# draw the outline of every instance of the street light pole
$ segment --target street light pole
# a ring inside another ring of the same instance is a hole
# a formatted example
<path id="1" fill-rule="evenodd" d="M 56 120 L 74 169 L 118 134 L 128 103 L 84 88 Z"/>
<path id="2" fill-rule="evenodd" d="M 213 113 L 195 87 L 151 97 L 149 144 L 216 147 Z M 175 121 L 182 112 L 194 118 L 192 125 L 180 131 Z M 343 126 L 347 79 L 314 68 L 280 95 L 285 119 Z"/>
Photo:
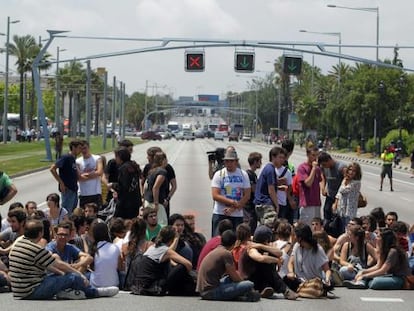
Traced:
<path id="1" fill-rule="evenodd" d="M 6 42 L 6 52 L 5 73 L 5 85 L 4 98 L 3 119 L 3 143 L 5 144 L 7 143 L 8 129 L 8 121 L 7 117 L 8 111 L 8 94 L 9 62 L 9 50 L 10 28 L 10 24 L 13 23 L 17 23 L 21 21 L 19 20 L 10 21 L 10 17 L 7 17 L 7 21 Z"/>
<path id="2" fill-rule="evenodd" d="M 330 8 L 337 8 L 344 9 L 361 11 L 370 12 L 376 13 L 376 61 L 379 62 L 379 7 L 351 7 L 328 4 L 327 7 Z M 376 115 L 374 118 L 374 141 L 377 142 L 377 113 L 375 113 Z M 361 138 L 362 142 L 362 148 L 364 151 L 364 139 L 363 137 Z"/>
<path id="3" fill-rule="evenodd" d="M 58 45 L 57 49 L 56 64 L 56 86 L 55 105 L 55 125 L 60 133 L 62 133 L 62 130 L 60 122 L 60 115 L 61 111 L 60 106 L 60 84 L 59 65 L 59 58 L 60 52 L 66 51 L 66 49 L 61 49 Z"/>

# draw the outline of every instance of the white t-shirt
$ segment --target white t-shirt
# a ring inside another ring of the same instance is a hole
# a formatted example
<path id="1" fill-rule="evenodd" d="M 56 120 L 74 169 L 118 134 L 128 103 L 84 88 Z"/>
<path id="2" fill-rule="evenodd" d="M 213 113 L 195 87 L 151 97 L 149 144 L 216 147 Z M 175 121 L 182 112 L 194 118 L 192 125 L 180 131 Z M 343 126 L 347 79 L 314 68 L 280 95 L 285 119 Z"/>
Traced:
<path id="1" fill-rule="evenodd" d="M 286 191 L 278 190 L 277 193 L 278 200 L 278 204 L 285 206 L 287 205 L 287 196 Z M 286 172 L 282 177 L 286 177 L 287 185 L 290 186 L 292 185 L 292 175 L 288 168 Z M 275 167 L 276 175 L 279 178 L 283 173 L 286 167 L 282 166 L 278 168 Z"/>
<path id="2" fill-rule="evenodd" d="M 98 175 L 96 178 L 84 181 L 79 181 L 79 188 L 81 196 L 87 196 L 101 194 L 102 190 L 101 189 L 101 179 Z M 87 158 L 81 157 L 75 160 L 80 173 L 87 173 L 95 171 L 97 167 L 97 163 L 101 156 L 96 155 L 92 155 Z"/>
<path id="3" fill-rule="evenodd" d="M 118 268 L 118 260 L 120 255 L 120 251 L 118 247 L 110 242 L 105 241 L 101 241 L 97 243 L 98 250 L 94 257 L 94 270 L 91 274 L 90 279 L 90 284 L 96 288 L 100 287 L 117 286 L 119 285 Z"/>
<path id="4" fill-rule="evenodd" d="M 322 268 L 324 264 L 330 261 L 322 248 L 318 243 L 318 249 L 315 254 L 312 249 L 308 249 L 300 247 L 299 243 L 295 243 L 291 256 L 294 256 L 294 269 L 296 274 L 298 278 L 302 278 L 308 280 L 313 278 L 318 277 L 323 279 Z"/>
<path id="5" fill-rule="evenodd" d="M 278 240 L 277 239 L 274 243 L 275 246 L 281 250 L 283 254 L 282 255 L 283 263 L 278 272 L 281 278 L 282 278 L 287 275 L 288 271 L 289 254 L 287 254 L 285 249 L 287 245 L 288 241 Z"/>
<path id="6" fill-rule="evenodd" d="M 234 172 L 230 172 L 225 168 L 214 174 L 211 184 L 211 188 L 220 188 L 220 193 L 228 198 L 233 200 L 238 201 L 243 197 L 244 189 L 251 189 L 250 181 L 248 175 L 245 171 L 238 168 Z M 213 214 L 217 214 L 224 215 L 224 211 L 225 205 L 222 203 L 214 201 L 214 207 Z M 243 209 L 237 209 L 229 216 L 236 217 L 243 217 Z"/>

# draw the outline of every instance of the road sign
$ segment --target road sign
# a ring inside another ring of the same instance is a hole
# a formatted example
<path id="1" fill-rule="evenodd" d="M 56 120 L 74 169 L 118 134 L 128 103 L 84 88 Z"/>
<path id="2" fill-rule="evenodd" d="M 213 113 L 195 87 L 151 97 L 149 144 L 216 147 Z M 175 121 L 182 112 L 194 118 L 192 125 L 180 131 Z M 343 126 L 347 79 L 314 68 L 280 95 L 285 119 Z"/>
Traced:
<path id="1" fill-rule="evenodd" d="M 189 72 L 203 72 L 205 68 L 205 65 L 204 52 L 186 52 L 185 55 L 185 70 Z"/>
<path id="2" fill-rule="evenodd" d="M 252 52 L 235 52 L 235 71 L 238 72 L 245 73 L 249 73 L 254 72 L 254 60 L 255 54 Z"/>
<path id="3" fill-rule="evenodd" d="M 302 55 L 283 55 L 283 71 L 285 74 L 294 75 L 299 75 L 301 74 L 302 64 L 302 59 L 303 59 Z"/>

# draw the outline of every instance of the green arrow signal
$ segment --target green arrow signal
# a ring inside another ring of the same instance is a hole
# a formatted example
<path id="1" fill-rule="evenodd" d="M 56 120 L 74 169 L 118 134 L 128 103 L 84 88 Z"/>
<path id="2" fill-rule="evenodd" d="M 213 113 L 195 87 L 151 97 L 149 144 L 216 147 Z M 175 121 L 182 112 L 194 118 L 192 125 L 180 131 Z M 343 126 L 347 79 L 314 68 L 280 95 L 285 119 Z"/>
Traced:
<path id="1" fill-rule="evenodd" d="M 290 72 L 294 72 L 296 70 L 297 66 L 294 61 L 293 58 L 288 66 L 289 73 Z"/>
<path id="2" fill-rule="evenodd" d="M 247 57 L 245 56 L 244 55 L 243 60 L 240 64 L 240 66 L 244 68 L 244 69 L 248 68 L 250 64 L 247 60 Z"/>

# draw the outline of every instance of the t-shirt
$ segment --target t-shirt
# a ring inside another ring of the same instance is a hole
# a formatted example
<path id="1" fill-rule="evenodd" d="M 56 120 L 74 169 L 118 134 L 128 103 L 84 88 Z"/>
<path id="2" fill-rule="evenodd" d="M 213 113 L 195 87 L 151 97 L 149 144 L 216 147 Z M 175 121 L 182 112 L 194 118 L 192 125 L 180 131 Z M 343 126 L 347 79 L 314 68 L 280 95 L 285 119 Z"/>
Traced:
<path id="1" fill-rule="evenodd" d="M 65 245 L 63 253 L 59 252 L 56 241 L 51 241 L 46 245 L 46 249 L 49 251 L 54 254 L 58 254 L 62 261 L 67 262 L 65 263 L 71 264 L 77 261 L 79 258 L 80 249 L 76 247 L 77 246 L 71 244 L 67 244 Z"/>
<path id="2" fill-rule="evenodd" d="M 327 187 L 327 195 L 332 198 L 334 198 L 342 182 L 344 176 L 343 173 L 344 168 L 346 168 L 346 164 L 342 162 L 336 161 L 333 167 L 331 168 L 323 168 L 323 173 L 325 177 Z"/>
<path id="3" fill-rule="evenodd" d="M 300 164 L 297 172 L 299 184 L 299 207 L 316 206 L 320 206 L 321 204 L 320 191 L 321 171 L 319 167 L 316 167 L 315 177 L 311 186 L 310 187 L 306 186 L 304 182 L 309 176 L 313 167 L 309 163 L 305 162 Z"/>
<path id="4" fill-rule="evenodd" d="M 292 176 L 290 171 L 287 168 L 285 173 L 285 168 L 286 167 L 282 166 L 278 168 L 275 167 L 275 171 L 278 179 L 279 178 L 285 177 L 287 185 L 290 186 L 292 185 Z M 278 190 L 277 192 L 278 204 L 284 206 L 288 205 L 287 204 L 287 192 L 283 190 Z M 283 172 L 285 174 L 282 176 Z"/>
<path id="5" fill-rule="evenodd" d="M 252 170 L 251 169 L 247 169 L 246 172 L 248 174 L 251 187 L 255 186 L 257 183 L 257 177 L 256 173 Z M 252 188 L 252 190 L 248 204 L 249 206 L 253 206 L 254 204 L 254 200 L 255 194 Z"/>
<path id="6" fill-rule="evenodd" d="M 101 185 L 101 179 L 99 175 L 96 178 L 83 181 L 79 181 L 80 196 L 90 196 L 92 195 L 101 194 L 102 190 Z M 85 173 L 89 173 L 95 171 L 97 168 L 97 164 L 101 157 L 97 155 L 92 155 L 87 158 L 81 157 L 75 160 L 78 167 L 80 174 Z"/>
<path id="7" fill-rule="evenodd" d="M 20 299 L 24 298 L 30 295 L 34 290 L 43 281 L 46 276 L 46 269 L 53 264 L 55 260 L 47 250 L 24 237 L 16 242 L 9 255 L 9 267 L 11 283 L 13 295 L 15 298 Z"/>
<path id="8" fill-rule="evenodd" d="M 2 201 L 7 195 L 10 190 L 11 189 L 9 189 L 12 184 L 12 180 L 10 179 L 8 175 L 3 172 L 0 171 L 0 201 Z"/>
<path id="9" fill-rule="evenodd" d="M 404 276 L 411 275 L 411 272 L 408 263 L 407 257 L 403 255 L 403 261 L 400 260 L 397 250 L 395 248 L 391 248 L 389 252 L 385 261 L 385 263 L 389 264 L 390 266 L 390 270 L 386 273 L 392 274 L 396 276 Z"/>
<path id="10" fill-rule="evenodd" d="M 67 155 L 64 155 L 56 161 L 55 165 L 59 170 L 59 175 L 63 182 L 65 186 L 71 190 L 76 192 L 78 190 L 77 175 L 77 168 L 75 158 L 74 156 L 70 154 L 65 154 Z"/>
<path id="11" fill-rule="evenodd" d="M 220 280 L 223 276 L 227 270 L 228 266 L 234 266 L 233 258 L 231 252 L 222 246 L 219 246 L 207 255 L 202 262 L 198 272 L 197 279 L 197 284 L 196 291 L 200 293 L 213 289 L 219 286 Z"/>
<path id="12" fill-rule="evenodd" d="M 91 274 L 90 279 L 90 284 L 97 288 L 102 287 L 115 286 L 119 286 L 118 267 L 118 262 L 120 254 L 120 251 L 118 247 L 112 243 L 105 241 L 99 241 L 97 245 L 97 252 L 94 257 L 94 270 Z"/>
<path id="13" fill-rule="evenodd" d="M 211 185 L 212 188 L 219 188 L 221 195 L 223 195 L 227 198 L 237 201 L 240 201 L 243 196 L 245 189 L 250 189 L 250 183 L 249 178 L 246 172 L 238 168 L 233 172 L 229 172 L 225 167 L 223 169 L 215 173 L 212 180 Z M 214 201 L 214 205 L 213 214 L 224 215 L 225 204 L 220 202 Z M 243 217 L 243 209 L 237 209 L 229 216 L 234 217 Z"/>
<path id="14" fill-rule="evenodd" d="M 158 203 L 163 204 L 165 198 L 167 198 L 169 190 L 168 191 L 169 185 L 169 183 L 167 177 L 167 173 L 166 169 L 159 167 L 161 168 L 158 168 L 147 177 L 147 182 L 148 186 L 145 190 L 144 196 L 145 200 L 151 203 L 155 202 L 154 201 L 153 192 L 152 190 L 158 176 L 163 176 L 165 177 L 164 181 L 160 187 L 159 192 L 159 194 Z"/>
<path id="15" fill-rule="evenodd" d="M 206 256 L 213 250 L 216 249 L 220 244 L 221 246 L 221 236 L 217 236 L 213 237 L 205 244 L 200 253 L 197 264 L 197 271 L 199 270 L 201 263 Z"/>
<path id="16" fill-rule="evenodd" d="M 257 180 L 255 196 L 254 202 L 256 205 L 263 204 L 270 205 L 274 205 L 269 195 L 268 186 L 272 184 L 276 188 L 277 183 L 274 164 L 268 162 L 263 168 Z"/>
<path id="17" fill-rule="evenodd" d="M 148 241 L 152 241 L 158 234 L 162 228 L 163 227 L 159 224 L 157 224 L 154 230 L 149 230 L 149 226 L 147 224 L 146 235 L 146 240 Z"/>
<path id="18" fill-rule="evenodd" d="M 324 264 L 330 262 L 326 254 L 320 245 L 318 243 L 318 248 L 316 252 L 313 252 L 313 249 L 309 249 L 301 247 L 299 243 L 295 243 L 292 252 L 291 256 L 294 256 L 294 270 L 298 278 L 302 278 L 308 280 L 313 278 L 318 277 L 323 279 L 322 271 L 322 267 Z"/>
<path id="19" fill-rule="evenodd" d="M 65 216 L 68 215 L 68 211 L 65 208 L 61 207 L 59 209 L 59 213 L 57 218 L 51 218 L 50 215 L 50 208 L 47 208 L 42 210 L 50 222 L 50 225 L 55 226 L 57 225 L 64 220 Z"/>

